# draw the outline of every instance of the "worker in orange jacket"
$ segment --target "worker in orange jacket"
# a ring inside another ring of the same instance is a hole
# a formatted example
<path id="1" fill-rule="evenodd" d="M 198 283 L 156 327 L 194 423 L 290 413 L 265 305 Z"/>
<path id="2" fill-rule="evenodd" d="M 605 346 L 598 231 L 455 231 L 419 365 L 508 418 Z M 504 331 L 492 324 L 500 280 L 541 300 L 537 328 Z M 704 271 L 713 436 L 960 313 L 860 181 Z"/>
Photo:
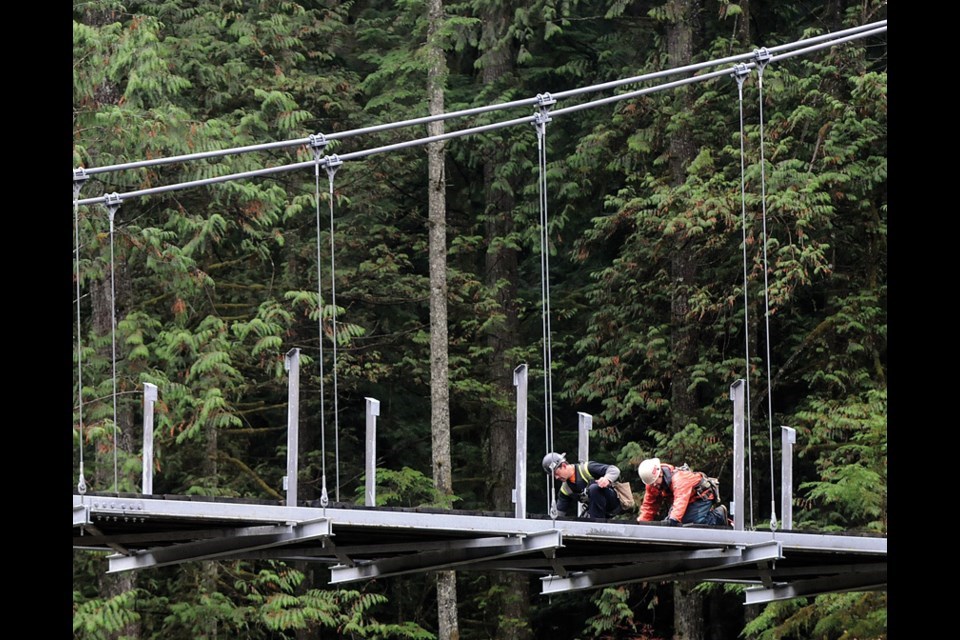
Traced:
<path id="1" fill-rule="evenodd" d="M 672 525 L 687 524 L 703 524 L 717 526 L 730 526 L 726 507 L 718 504 L 717 487 L 709 483 L 704 473 L 690 470 L 686 465 L 679 467 L 661 462 L 659 458 L 650 458 L 641 462 L 638 468 L 639 476 L 646 487 L 637 522 L 651 521 L 659 517 L 661 510 L 666 506 L 668 510 L 662 522 Z"/>

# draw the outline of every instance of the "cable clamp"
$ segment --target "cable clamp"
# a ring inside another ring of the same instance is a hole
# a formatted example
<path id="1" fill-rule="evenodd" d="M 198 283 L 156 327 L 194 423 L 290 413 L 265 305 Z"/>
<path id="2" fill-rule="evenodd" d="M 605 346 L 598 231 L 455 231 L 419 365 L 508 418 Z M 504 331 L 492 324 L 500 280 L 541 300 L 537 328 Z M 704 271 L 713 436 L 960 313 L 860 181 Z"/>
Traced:
<path id="1" fill-rule="evenodd" d="M 88 178 L 88 177 L 83 167 L 80 167 L 74 170 L 73 179 L 74 198 L 77 198 L 83 185 Z"/>
<path id="2" fill-rule="evenodd" d="M 322 132 L 317 134 L 311 134 L 309 137 L 309 143 L 314 155 L 314 160 L 319 160 L 321 155 L 322 150 L 327 146 L 328 141 Z"/>
<path id="3" fill-rule="evenodd" d="M 117 209 L 120 205 L 121 202 L 120 198 L 120 194 L 115 191 L 113 193 L 109 193 L 103 196 L 103 203 L 110 209 Z"/>
<path id="4" fill-rule="evenodd" d="M 537 94 L 537 103 L 540 108 L 546 108 L 556 103 L 556 99 L 553 98 L 549 92 L 541 94 Z"/>
<path id="5" fill-rule="evenodd" d="M 344 163 L 336 154 L 325 156 L 325 165 L 328 170 L 338 167 Z"/>
<path id="6" fill-rule="evenodd" d="M 772 54 L 764 47 L 759 49 L 754 52 L 754 56 L 758 64 L 762 67 L 772 58 Z"/>
<path id="7" fill-rule="evenodd" d="M 545 124 L 552 121 L 552 119 L 547 111 L 543 110 L 544 111 L 539 111 L 534 114 L 534 120 L 530 123 L 539 129 L 543 128 Z"/>
<path id="8" fill-rule="evenodd" d="M 742 63 L 735 66 L 732 75 L 736 81 L 739 89 L 742 92 L 743 85 L 745 78 L 749 75 L 751 66 Z"/>
<path id="9" fill-rule="evenodd" d="M 541 134 L 545 128 L 545 124 L 551 121 L 549 114 L 549 107 L 557 102 L 548 92 L 543 94 L 537 94 L 537 101 L 539 109 L 534 115 L 534 120 L 531 122 L 538 130 Z"/>

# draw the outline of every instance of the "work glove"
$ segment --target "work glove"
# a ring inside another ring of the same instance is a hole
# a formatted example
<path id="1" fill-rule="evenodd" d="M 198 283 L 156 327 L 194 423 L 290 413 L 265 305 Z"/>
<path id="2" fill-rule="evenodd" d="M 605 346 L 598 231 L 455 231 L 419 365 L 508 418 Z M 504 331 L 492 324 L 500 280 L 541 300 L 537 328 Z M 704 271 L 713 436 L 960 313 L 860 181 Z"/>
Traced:
<path id="1" fill-rule="evenodd" d="M 668 517 L 664 518 L 662 522 L 670 526 L 680 526 L 680 521 L 679 521 L 668 516 Z"/>

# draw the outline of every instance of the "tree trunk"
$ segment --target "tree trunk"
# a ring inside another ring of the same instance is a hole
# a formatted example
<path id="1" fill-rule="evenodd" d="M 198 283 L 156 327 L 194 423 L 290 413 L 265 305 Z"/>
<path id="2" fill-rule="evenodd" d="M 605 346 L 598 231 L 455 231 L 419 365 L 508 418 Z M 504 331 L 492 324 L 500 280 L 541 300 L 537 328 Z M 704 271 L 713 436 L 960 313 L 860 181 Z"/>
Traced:
<path id="1" fill-rule="evenodd" d="M 115 417 L 116 425 L 116 452 L 113 445 L 114 439 L 110 439 L 111 446 L 98 449 L 92 486 L 93 490 L 105 491 L 112 487 L 118 493 L 124 488 L 129 489 L 129 485 L 138 486 L 137 478 L 120 478 L 120 461 L 133 453 L 133 439 L 132 434 L 134 418 L 133 407 L 130 403 L 122 403 L 117 400 Z M 116 264 L 112 287 L 109 269 L 104 279 L 92 282 L 90 288 L 92 303 L 92 326 L 96 336 L 112 336 L 106 345 L 97 356 L 112 361 L 108 371 L 113 371 L 113 344 L 112 335 L 115 315 L 119 319 L 121 312 L 114 303 L 114 297 L 118 301 L 128 301 L 130 290 L 129 280 L 122 260 L 115 260 Z M 136 574 L 105 575 L 101 579 L 100 595 L 104 598 L 110 598 L 136 588 Z M 139 624 L 132 623 L 110 637 L 137 638 L 141 636 Z M 117 371 L 116 394 L 123 392 L 122 378 Z M 107 402 L 113 403 L 115 399 L 109 398 Z"/>
<path id="2" fill-rule="evenodd" d="M 452 494 L 450 414 L 449 404 L 446 251 L 445 160 L 444 143 L 435 142 L 428 145 L 428 202 L 430 302 L 431 418 L 433 480 L 436 488 L 447 496 Z M 430 114 L 435 115 L 444 113 L 444 90 L 447 73 L 440 33 L 443 16 L 443 0 L 428 0 L 428 31 L 427 52 L 429 61 L 428 78 L 428 95 Z M 439 640 L 459 640 L 456 573 L 451 570 L 437 573 L 437 607 Z M 442 135 L 444 128 L 442 120 L 428 123 L 428 136 Z"/>
<path id="3" fill-rule="evenodd" d="M 90 282 L 90 294 L 92 309 L 91 323 L 95 336 L 112 336 L 115 317 L 122 317 L 121 310 L 130 299 L 131 287 L 124 260 L 114 259 L 113 272 L 108 269 L 104 278 Z M 116 452 L 112 447 L 103 447 L 96 456 L 93 479 L 87 478 L 88 489 L 103 491 L 110 487 L 119 492 L 122 484 L 115 461 L 121 453 L 130 454 L 133 450 L 132 432 L 134 417 L 132 404 L 116 402 Z M 99 595 L 107 599 L 136 588 L 138 574 L 131 572 L 101 576 Z M 97 100 L 103 104 L 119 104 L 120 94 L 115 84 L 107 82 L 96 89 Z M 87 7 L 84 11 L 87 24 L 105 24 L 116 18 L 112 11 Z M 135 639 L 141 637 L 140 624 L 132 623 L 110 637 Z M 110 371 L 113 371 L 113 339 L 98 355 L 111 361 Z M 119 374 L 116 383 L 116 391 L 119 395 L 122 390 Z M 96 384 L 100 381 L 89 380 L 86 384 Z M 114 213 L 120 215 L 121 208 Z"/>
<path id="4" fill-rule="evenodd" d="M 487 342 L 491 349 L 490 376 L 496 389 L 490 414 L 489 471 L 492 504 L 497 511 L 512 512 L 512 491 L 514 487 L 516 450 L 516 414 L 511 402 L 513 391 L 513 370 L 517 364 L 508 360 L 512 348 L 516 346 L 519 329 L 516 301 L 516 283 L 518 279 L 518 258 L 515 250 L 503 246 L 495 239 L 506 237 L 514 231 L 513 212 L 515 203 L 512 196 L 495 187 L 497 169 L 503 165 L 503 153 L 499 151 L 489 156 L 484 167 L 484 186 L 486 197 L 486 234 L 488 250 L 486 258 L 486 283 L 495 293 L 497 303 L 505 321 L 487 335 Z M 531 637 L 529 625 L 529 588 L 527 578 L 521 574 L 499 573 L 495 577 L 501 588 L 502 597 L 496 637 L 500 640 L 525 640 Z M 513 54 L 504 42 L 509 20 L 505 6 L 490 6 L 489 13 L 483 16 L 482 49 L 482 82 L 490 86 L 512 72 Z"/>
<path id="5" fill-rule="evenodd" d="M 685 244 L 682 239 L 673 245 L 671 264 L 671 278 L 673 285 L 671 308 L 671 346 L 673 361 L 671 388 L 671 424 L 673 433 L 681 431 L 697 411 L 696 395 L 690 390 L 691 369 L 697 362 L 697 325 L 689 320 L 689 290 L 695 283 L 698 269 L 694 258 L 685 249 Z M 692 63 L 693 41 L 700 8 L 699 0 L 669 0 L 667 4 L 668 15 L 672 18 L 667 27 L 668 61 L 672 68 Z M 675 638 L 682 640 L 704 640 L 703 616 L 704 617 L 703 595 L 692 592 L 692 585 L 678 582 L 674 584 L 674 622 Z M 671 180 L 674 185 L 682 185 L 686 179 L 686 168 L 695 156 L 696 150 L 688 130 L 682 129 L 671 139 L 669 152 Z M 691 108 L 689 91 L 679 90 L 676 98 L 681 102 L 677 111 L 686 111 Z"/>
<path id="6" fill-rule="evenodd" d="M 675 608 L 674 619 L 674 640 L 705 640 L 704 609 L 704 595 L 695 591 L 696 582 L 675 582 L 674 587 L 674 604 Z"/>
<path id="7" fill-rule="evenodd" d="M 741 13 L 737 21 L 737 26 L 736 37 L 740 44 L 745 46 L 749 46 L 751 42 L 750 31 L 750 23 L 751 19 L 750 10 L 750 0 L 740 0 L 739 5 Z"/>

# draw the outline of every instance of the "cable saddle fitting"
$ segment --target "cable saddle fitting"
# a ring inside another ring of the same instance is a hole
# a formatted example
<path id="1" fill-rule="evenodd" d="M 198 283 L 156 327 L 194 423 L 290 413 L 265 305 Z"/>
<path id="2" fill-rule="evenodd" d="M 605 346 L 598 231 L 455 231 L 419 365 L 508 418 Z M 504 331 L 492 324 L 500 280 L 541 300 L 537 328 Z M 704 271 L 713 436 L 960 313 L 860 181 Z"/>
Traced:
<path id="1" fill-rule="evenodd" d="M 328 141 L 322 132 L 317 134 L 311 134 L 309 137 L 309 145 L 313 151 L 315 160 L 320 160 L 320 152 L 325 148 L 328 143 Z"/>
<path id="2" fill-rule="evenodd" d="M 761 68 L 772 58 L 772 54 L 764 47 L 754 51 L 754 56 L 758 64 Z"/>
<path id="3" fill-rule="evenodd" d="M 534 120 L 530 123 L 538 128 L 538 132 L 543 132 L 546 123 L 552 120 L 549 114 L 549 107 L 557 102 L 548 92 L 543 94 L 537 94 L 537 102 L 539 110 L 534 115 Z"/>
<path id="4" fill-rule="evenodd" d="M 733 75 L 739 82 L 744 77 L 750 73 L 750 68 L 745 63 L 740 63 L 735 66 L 733 71 L 731 75 Z"/>
<path id="5" fill-rule="evenodd" d="M 81 189 L 88 177 L 83 167 L 80 167 L 74 170 L 73 182 L 74 198 L 78 198 Z"/>
<path id="6" fill-rule="evenodd" d="M 546 108 L 556 103 L 556 99 L 553 98 L 549 92 L 542 94 L 537 94 L 537 103 L 540 108 Z"/>
<path id="7" fill-rule="evenodd" d="M 120 195 L 116 192 L 104 195 L 104 204 L 109 210 L 112 215 L 121 205 L 122 201 Z"/>

